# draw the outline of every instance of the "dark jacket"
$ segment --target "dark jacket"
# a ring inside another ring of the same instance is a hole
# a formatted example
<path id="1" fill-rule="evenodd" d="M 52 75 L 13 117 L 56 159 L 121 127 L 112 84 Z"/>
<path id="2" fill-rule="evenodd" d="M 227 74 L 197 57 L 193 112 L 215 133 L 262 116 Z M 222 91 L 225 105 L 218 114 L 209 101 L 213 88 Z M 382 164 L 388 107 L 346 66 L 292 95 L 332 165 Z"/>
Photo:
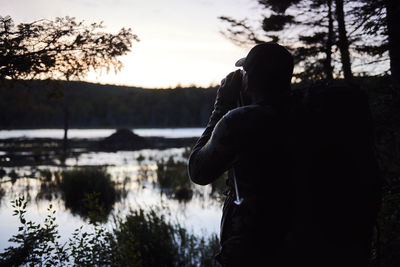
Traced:
<path id="1" fill-rule="evenodd" d="M 382 181 L 373 149 L 373 134 L 371 116 L 365 94 L 357 88 L 323 87 L 309 90 L 303 102 L 295 97 L 274 105 L 265 102 L 234 109 L 228 112 L 217 104 L 205 131 L 194 148 L 189 161 L 189 173 L 193 182 L 200 184 L 209 184 L 227 170 L 232 170 L 228 183 L 230 191 L 224 205 L 221 226 L 221 240 L 222 250 L 218 260 L 227 266 L 292 266 L 305 264 L 309 266 L 367 266 L 370 260 L 373 229 L 380 203 Z M 245 199 L 239 207 L 233 203 L 235 197 L 231 174 L 236 174 L 240 196 Z"/>
<path id="2" fill-rule="evenodd" d="M 285 109 L 262 103 L 250 105 L 234 109 L 225 114 L 226 112 L 216 109 L 213 113 L 206 129 L 194 148 L 189 160 L 189 174 L 193 182 L 204 185 L 212 182 L 224 172 L 230 170 L 228 184 L 230 191 L 224 205 L 221 226 L 221 238 L 222 252 L 219 258 L 230 266 L 246 266 L 252 261 L 256 264 L 259 260 L 268 261 L 274 261 L 278 256 L 288 232 L 291 213 L 290 170 L 288 165 L 290 161 L 288 150 L 288 125 Z M 233 172 L 236 176 L 240 197 L 245 198 L 240 207 L 232 203 L 235 197 L 232 178 Z"/>

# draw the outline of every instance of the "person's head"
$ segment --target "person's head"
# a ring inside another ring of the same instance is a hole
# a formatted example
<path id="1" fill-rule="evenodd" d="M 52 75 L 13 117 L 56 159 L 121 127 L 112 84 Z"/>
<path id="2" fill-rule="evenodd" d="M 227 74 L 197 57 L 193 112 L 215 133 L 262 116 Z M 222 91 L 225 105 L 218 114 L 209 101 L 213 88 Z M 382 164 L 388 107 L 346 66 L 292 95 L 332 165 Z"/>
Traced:
<path id="1" fill-rule="evenodd" d="M 290 86 L 294 65 L 292 56 L 286 48 L 276 43 L 270 42 L 266 43 L 262 43 L 255 46 L 251 49 L 246 57 L 237 61 L 235 65 L 241 67 L 245 70 L 245 81 L 246 85 L 244 89 L 248 93 L 254 96 L 259 96 L 267 98 L 276 98 L 287 94 L 290 89 Z"/>

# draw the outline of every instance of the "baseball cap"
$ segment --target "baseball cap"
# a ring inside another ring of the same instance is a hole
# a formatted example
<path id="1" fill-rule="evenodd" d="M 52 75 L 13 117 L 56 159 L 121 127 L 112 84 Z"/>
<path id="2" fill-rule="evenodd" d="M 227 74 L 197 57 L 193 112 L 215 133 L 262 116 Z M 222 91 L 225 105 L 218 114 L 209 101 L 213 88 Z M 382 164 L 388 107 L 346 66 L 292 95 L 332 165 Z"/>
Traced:
<path id="1" fill-rule="evenodd" d="M 235 64 L 236 67 L 242 67 L 246 71 L 253 67 L 264 68 L 272 69 L 278 72 L 282 73 L 282 72 L 291 74 L 293 70 L 293 58 L 289 51 L 284 47 L 276 43 L 271 42 L 264 43 L 258 44 L 251 49 L 246 57 L 238 60 Z"/>

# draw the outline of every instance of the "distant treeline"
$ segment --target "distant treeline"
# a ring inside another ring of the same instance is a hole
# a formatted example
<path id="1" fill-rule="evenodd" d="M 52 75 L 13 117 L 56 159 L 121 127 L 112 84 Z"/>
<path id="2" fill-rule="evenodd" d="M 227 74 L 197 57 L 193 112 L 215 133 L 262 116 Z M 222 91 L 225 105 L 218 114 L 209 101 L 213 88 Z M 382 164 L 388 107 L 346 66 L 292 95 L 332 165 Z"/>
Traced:
<path id="1" fill-rule="evenodd" d="M 60 128 L 64 127 L 65 106 L 67 107 L 69 127 L 93 128 L 104 127 L 110 128 L 129 127 L 200 127 L 205 126 L 211 112 L 217 88 L 178 87 L 173 89 L 146 89 L 134 87 L 106 85 L 74 81 L 44 81 L 34 80 L 32 81 L 20 81 L 0 84 L 0 129 L 25 128 Z"/>
<path id="2" fill-rule="evenodd" d="M 98 128 L 102 127 L 111 128 L 127 127 L 131 128 L 144 127 L 204 127 L 207 123 L 210 114 L 211 114 L 216 93 L 217 87 L 204 88 L 192 87 L 165 89 L 147 89 L 135 87 L 108 85 L 74 81 L 64 81 L 32 80 L 30 81 L 10 81 L 0 83 L 0 129 L 31 128 L 64 128 L 64 122 L 68 120 L 69 128 Z M 396 111 L 391 109 L 395 105 L 392 99 L 393 91 L 390 85 L 390 77 L 361 77 L 356 80 L 359 85 L 368 92 L 375 121 L 378 132 L 382 123 L 386 125 L 397 124 L 395 117 Z M 293 84 L 293 88 L 303 88 L 309 86 L 305 83 Z M 65 110 L 64 105 L 68 109 L 68 119 L 65 120 Z M 390 124 L 388 118 L 392 118 Z"/>

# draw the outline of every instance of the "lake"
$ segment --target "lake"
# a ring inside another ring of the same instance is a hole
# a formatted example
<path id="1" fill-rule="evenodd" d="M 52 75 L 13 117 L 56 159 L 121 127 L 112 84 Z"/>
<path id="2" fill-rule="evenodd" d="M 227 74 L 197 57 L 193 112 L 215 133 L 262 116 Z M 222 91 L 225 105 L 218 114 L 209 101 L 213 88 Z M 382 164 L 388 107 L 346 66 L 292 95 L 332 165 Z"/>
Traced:
<path id="1" fill-rule="evenodd" d="M 174 138 L 199 137 L 202 133 L 205 128 L 140 128 L 132 130 L 137 134 L 140 136 L 147 137 L 153 136 L 159 137 Z M 13 138 L 49 138 L 62 139 L 64 135 L 64 129 L 33 129 L 29 130 L 0 130 L 0 139 Z M 70 129 L 68 132 L 68 138 L 103 138 L 109 136 L 116 131 L 114 129 Z"/>
<path id="2" fill-rule="evenodd" d="M 180 173 L 186 174 L 188 148 L 171 148 L 163 150 L 147 149 L 135 151 L 101 152 L 85 152 L 65 160 L 65 167 L 40 165 L 41 166 L 0 167 L 7 173 L 1 180 L 0 189 L 3 193 L 0 202 L 0 251 L 11 244 L 7 241 L 12 235 L 17 233 L 18 219 L 12 215 L 12 209 L 10 201 L 23 194 L 28 200 L 26 217 L 39 223 L 43 223 L 50 202 L 56 209 L 56 222 L 59 226 L 62 241 L 67 241 L 73 231 L 82 225 L 86 227 L 87 219 L 71 211 L 61 196 L 61 192 L 43 192 L 46 183 L 41 177 L 46 173 L 50 173 L 49 179 L 53 179 L 62 171 L 75 169 L 84 166 L 98 166 L 103 165 L 107 172 L 115 183 L 123 187 L 124 193 L 122 197 L 113 204 L 107 225 L 111 225 L 113 215 L 123 216 L 131 209 L 141 208 L 162 207 L 168 220 L 177 221 L 198 235 L 207 236 L 218 232 L 222 207 L 221 198 L 213 193 L 214 188 L 210 186 L 198 186 L 191 183 L 190 188 L 192 194 L 189 198 L 183 199 L 176 198 L 177 194 L 168 193 L 170 189 L 162 187 L 158 182 L 159 169 L 170 162 L 175 163 L 174 168 L 180 167 Z M 141 136 L 182 137 L 199 137 L 203 130 L 202 128 L 171 128 L 169 129 L 137 129 L 133 131 Z M 0 139 L 21 137 L 32 138 L 39 137 L 62 138 L 64 132 L 60 129 L 36 129 L 32 130 L 20 130 L 0 131 Z M 113 133 L 114 129 L 70 129 L 69 134 L 70 138 L 103 138 Z M 13 181 L 11 173 L 18 177 Z"/>

